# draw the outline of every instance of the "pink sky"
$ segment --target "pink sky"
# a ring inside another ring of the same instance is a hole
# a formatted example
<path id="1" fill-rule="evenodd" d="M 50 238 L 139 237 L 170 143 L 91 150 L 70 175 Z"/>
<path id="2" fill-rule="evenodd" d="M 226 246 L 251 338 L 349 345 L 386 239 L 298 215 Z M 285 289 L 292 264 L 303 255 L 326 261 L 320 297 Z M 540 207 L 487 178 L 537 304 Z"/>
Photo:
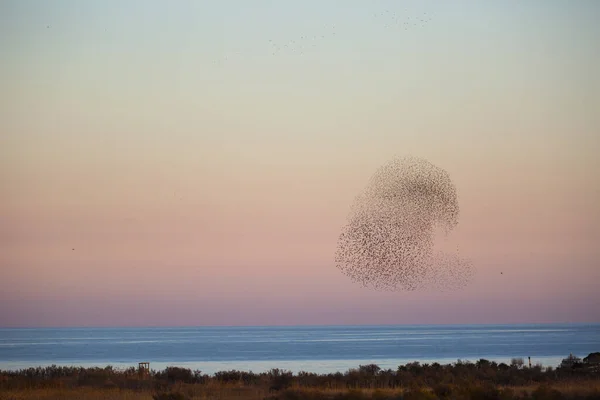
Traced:
<path id="1" fill-rule="evenodd" d="M 8 61 L 0 69 L 0 326 L 209 325 L 424 323 L 482 323 L 600 321 L 600 138 L 600 82 L 585 77 L 600 69 L 600 56 L 588 39 L 597 26 L 583 6 L 572 8 L 573 19 L 565 21 L 557 5 L 548 8 L 532 30 L 531 8 L 516 16 L 485 5 L 468 11 L 486 20 L 486 27 L 439 5 L 436 24 L 394 42 L 372 28 L 363 43 L 379 43 L 361 63 L 347 45 L 353 34 L 349 21 L 323 52 L 306 55 L 313 61 L 260 53 L 261 34 L 230 33 L 229 43 L 244 39 L 248 59 L 220 67 L 205 62 L 225 47 L 199 54 L 182 47 L 191 33 L 202 37 L 199 26 L 178 23 L 175 15 L 168 24 L 166 44 L 149 30 L 145 41 L 121 20 L 120 40 L 105 38 L 102 27 L 67 18 L 57 10 L 46 10 L 48 19 L 27 15 L 13 3 L 13 21 L 0 32 Z M 458 292 L 381 293 L 358 287 L 336 269 L 333 262 L 336 241 L 352 200 L 378 166 L 395 155 L 418 155 L 447 171 L 457 186 L 461 210 L 459 225 L 449 240 L 474 261 L 478 274 L 467 288 Z M 388 54 L 393 44 L 406 54 L 419 54 L 408 59 Z M 294 38 L 293 26 L 279 34 Z M 48 30 L 46 20 L 58 21 Z M 510 36 L 502 29 L 512 23 Z"/>

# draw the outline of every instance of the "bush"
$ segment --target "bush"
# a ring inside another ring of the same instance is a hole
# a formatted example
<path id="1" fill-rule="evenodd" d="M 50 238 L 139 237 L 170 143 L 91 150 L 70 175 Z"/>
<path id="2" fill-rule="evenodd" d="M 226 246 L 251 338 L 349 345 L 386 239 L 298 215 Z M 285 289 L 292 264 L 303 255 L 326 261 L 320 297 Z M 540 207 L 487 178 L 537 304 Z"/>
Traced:
<path id="1" fill-rule="evenodd" d="M 194 383 L 195 379 L 194 373 L 189 369 L 177 367 L 168 367 L 165 372 L 166 377 L 169 382 L 173 382 Z"/>
<path id="2" fill-rule="evenodd" d="M 568 369 L 582 364 L 582 359 L 572 354 L 571 353 L 568 357 L 563 359 L 560 365 L 560 368 Z"/>

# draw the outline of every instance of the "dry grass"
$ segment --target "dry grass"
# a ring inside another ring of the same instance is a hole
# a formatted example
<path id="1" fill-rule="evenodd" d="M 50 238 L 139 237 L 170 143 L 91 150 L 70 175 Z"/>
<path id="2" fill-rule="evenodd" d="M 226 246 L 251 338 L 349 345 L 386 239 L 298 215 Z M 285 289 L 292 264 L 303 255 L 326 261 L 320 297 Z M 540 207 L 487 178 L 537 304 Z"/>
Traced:
<path id="1" fill-rule="evenodd" d="M 153 400 L 153 391 L 140 391 L 113 389 L 105 389 L 80 387 L 71 389 L 61 388 L 6 390 L 0 392 L 0 400 L 132 400 Z M 179 392 L 185 395 L 187 399 L 218 400 L 261 400 L 272 395 L 266 388 L 258 387 L 242 387 L 231 385 L 223 385 L 213 384 L 201 385 L 177 385 L 172 388 L 172 392 Z M 566 396 L 581 395 L 589 395 L 593 393 L 600 393 L 600 380 L 592 380 L 588 381 L 550 384 L 549 388 L 556 389 Z M 293 389 L 308 398 L 331 398 L 336 395 L 348 393 L 347 389 L 316 389 L 298 388 Z M 366 389 L 359 391 L 368 398 L 388 398 L 402 394 L 402 390 L 396 389 Z M 540 385 L 508 387 L 517 398 L 534 392 Z M 431 392 L 430 388 L 424 390 Z"/>
<path id="2" fill-rule="evenodd" d="M 545 385 L 552 389 L 556 389 L 563 394 L 568 395 L 574 395 L 587 394 L 596 392 L 600 392 L 600 380 L 589 380 L 578 382 L 558 382 Z M 516 393 L 520 393 L 524 392 L 531 393 L 541 386 L 537 384 L 527 386 L 511 387 Z"/>
<path id="3" fill-rule="evenodd" d="M 94 400 L 153 400 L 152 394 L 148 392 L 143 393 L 114 389 L 76 388 L 74 389 L 28 389 L 13 391 L 8 391 L 0 392 L 0 399 L 4 400 Z"/>
<path id="4" fill-rule="evenodd" d="M 74 388 L 72 389 L 26 389 L 11 391 L 0 391 L 0 400 L 116 400 L 153 400 L 153 396 L 154 392 L 148 391 L 140 391 L 112 389 L 84 388 Z M 173 388 L 173 392 L 180 392 L 185 394 L 187 398 L 209 400 L 209 399 L 230 400 L 236 399 L 261 400 L 269 395 L 268 391 L 258 388 L 211 387 L 200 385 L 195 385 L 182 388 Z"/>

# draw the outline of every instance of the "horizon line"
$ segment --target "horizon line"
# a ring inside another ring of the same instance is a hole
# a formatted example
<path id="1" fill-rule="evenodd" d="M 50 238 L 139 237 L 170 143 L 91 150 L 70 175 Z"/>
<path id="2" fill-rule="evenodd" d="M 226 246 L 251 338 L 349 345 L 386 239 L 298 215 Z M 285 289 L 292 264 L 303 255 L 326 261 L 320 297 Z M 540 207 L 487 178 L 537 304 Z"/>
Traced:
<path id="1" fill-rule="evenodd" d="M 149 329 L 172 328 L 286 328 L 309 327 L 405 327 L 466 326 L 520 326 L 543 325 L 600 325 L 600 321 L 566 322 L 537 322 L 501 323 L 443 323 L 405 324 L 401 323 L 393 324 L 389 323 L 377 324 L 281 324 L 259 325 L 178 325 L 98 325 L 86 326 L 82 325 L 60 326 L 0 326 L 0 329 L 5 330 L 12 329 L 16 330 L 41 329 Z"/>

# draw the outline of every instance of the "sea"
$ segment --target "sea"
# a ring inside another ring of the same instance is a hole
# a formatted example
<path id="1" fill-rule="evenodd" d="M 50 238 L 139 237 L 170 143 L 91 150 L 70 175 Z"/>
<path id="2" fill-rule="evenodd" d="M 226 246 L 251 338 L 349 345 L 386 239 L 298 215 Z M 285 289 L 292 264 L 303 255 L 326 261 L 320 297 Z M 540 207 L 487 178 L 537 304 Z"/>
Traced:
<path id="1" fill-rule="evenodd" d="M 137 366 L 139 362 L 150 362 L 151 369 L 161 370 L 169 366 L 177 366 L 212 374 L 219 371 L 234 370 L 261 372 L 276 368 L 295 372 L 304 371 L 320 373 L 343 372 L 361 365 L 374 363 L 385 369 L 393 369 L 410 362 L 451 364 L 459 360 L 474 362 L 481 358 L 509 364 L 512 358 L 523 358 L 526 366 L 531 356 L 531 365 L 558 366 L 562 359 L 572 354 L 583 358 L 590 353 L 600 351 L 600 324 L 528 324 L 524 325 L 433 325 L 335 326 L 196 327 L 115 328 L 0 328 L 0 370 L 12 370 L 49 365 L 70 366 L 91 366 L 123 368 Z"/>

